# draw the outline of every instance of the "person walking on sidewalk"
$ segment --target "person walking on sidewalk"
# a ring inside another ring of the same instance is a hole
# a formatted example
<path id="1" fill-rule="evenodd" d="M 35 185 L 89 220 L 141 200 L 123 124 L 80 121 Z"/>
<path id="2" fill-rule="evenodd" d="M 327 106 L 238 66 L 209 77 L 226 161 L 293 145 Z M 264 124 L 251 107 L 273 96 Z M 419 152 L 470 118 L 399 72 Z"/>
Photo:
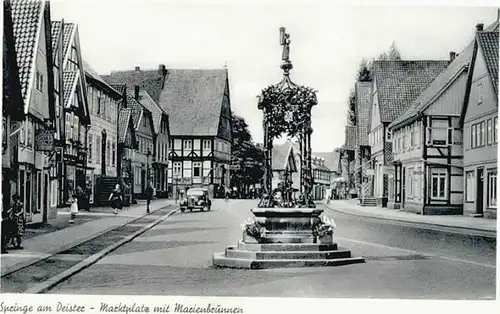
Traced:
<path id="1" fill-rule="evenodd" d="M 69 201 L 70 203 L 70 218 L 69 223 L 72 224 L 73 224 L 75 219 L 78 212 L 78 196 L 76 190 L 75 192 L 71 194 L 71 197 Z"/>
<path id="2" fill-rule="evenodd" d="M 146 196 L 147 200 L 147 210 L 146 208 L 148 215 L 150 212 L 150 206 L 151 200 L 153 196 L 154 190 L 152 186 L 151 182 L 149 182 L 147 187 L 145 191 Z"/>
<path id="3" fill-rule="evenodd" d="M 13 231 L 11 234 L 11 240 L 13 244 L 16 249 L 23 249 L 22 242 L 22 238 L 24 234 L 26 219 L 25 221 L 24 206 L 20 199 L 20 198 L 17 194 L 13 195 L 12 216 L 12 222 Z"/>
<path id="4" fill-rule="evenodd" d="M 116 184 L 115 188 L 110 195 L 108 201 L 109 199 L 114 214 L 118 214 L 118 209 L 121 210 L 122 208 L 122 204 L 123 198 L 120 185 L 118 184 Z"/>
<path id="5" fill-rule="evenodd" d="M 2 254 L 6 254 L 8 253 L 7 249 L 7 245 L 10 241 L 15 229 L 14 227 L 13 210 L 13 206 L 9 206 L 2 209 L 1 236 L 2 236 L 1 243 L 1 252 Z"/>

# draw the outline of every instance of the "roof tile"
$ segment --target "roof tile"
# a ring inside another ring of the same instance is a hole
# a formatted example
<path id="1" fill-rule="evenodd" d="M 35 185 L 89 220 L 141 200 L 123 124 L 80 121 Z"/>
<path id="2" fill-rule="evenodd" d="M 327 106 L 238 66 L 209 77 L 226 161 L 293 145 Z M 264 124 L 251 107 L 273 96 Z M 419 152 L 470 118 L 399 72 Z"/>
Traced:
<path id="1" fill-rule="evenodd" d="M 410 61 L 384 61 L 378 60 L 373 62 L 373 72 L 375 77 L 381 118 L 382 122 L 391 122 L 405 112 L 410 105 L 420 94 L 443 70 L 448 65 L 449 61 L 445 60 L 441 61 L 430 61 L 426 60 Z"/>
<path id="2" fill-rule="evenodd" d="M 120 143 L 124 143 L 126 140 L 126 136 L 129 124 L 129 122 L 131 115 L 131 109 L 126 108 L 122 108 L 119 112 L 118 126 L 119 130 L 118 135 L 119 133 L 119 139 L 118 139 Z"/>
<path id="3" fill-rule="evenodd" d="M 227 79 L 227 69 L 205 70 L 186 70 L 177 69 L 168 71 L 164 89 L 161 95 L 159 104 L 170 115 L 170 131 L 172 135 L 211 136 L 216 136 L 218 132 L 219 123 L 223 100 Z"/>
<path id="4" fill-rule="evenodd" d="M 63 74 L 63 82 L 64 98 L 65 102 L 64 107 L 68 107 L 71 96 L 74 92 L 74 87 L 75 89 L 77 78 L 78 80 L 79 75 L 78 71 L 64 71 Z"/>
<path id="5" fill-rule="evenodd" d="M 158 134 L 160 130 L 161 124 L 161 118 L 163 113 L 165 113 L 166 114 L 162 108 L 157 105 L 147 92 L 143 91 L 140 91 L 139 96 L 139 102 L 147 109 L 152 113 L 153 125 L 156 134 L 157 133 Z"/>
<path id="6" fill-rule="evenodd" d="M 346 126 L 345 131 L 345 149 L 348 150 L 355 150 L 356 148 L 356 135 L 357 131 L 356 126 Z"/>
<path id="7" fill-rule="evenodd" d="M 495 94 L 498 94 L 498 61 L 499 39 L 499 34 L 497 30 L 492 32 L 477 32 L 477 40 L 482 50 L 484 57 L 488 73 L 491 79 L 494 88 Z"/>
<path id="8" fill-rule="evenodd" d="M 15 39 L 15 43 L 19 73 L 19 77 L 23 99 L 27 99 L 29 83 L 33 74 L 32 71 L 38 38 L 36 38 L 38 28 L 41 27 L 42 13 L 44 9 L 45 1 L 16 0 L 11 2 L 13 26 L 13 31 Z"/>
<path id="9" fill-rule="evenodd" d="M 358 139 L 357 145 L 369 146 L 369 142 L 368 135 L 370 131 L 369 127 L 370 117 L 370 112 L 372 105 L 372 82 L 357 82 L 356 85 L 356 124 L 358 131 L 357 133 Z"/>

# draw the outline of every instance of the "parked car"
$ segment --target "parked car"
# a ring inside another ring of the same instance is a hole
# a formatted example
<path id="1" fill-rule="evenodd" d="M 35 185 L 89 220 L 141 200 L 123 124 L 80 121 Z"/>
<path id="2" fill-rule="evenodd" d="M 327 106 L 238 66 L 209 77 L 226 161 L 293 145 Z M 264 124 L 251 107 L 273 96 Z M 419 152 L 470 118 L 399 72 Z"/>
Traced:
<path id="1" fill-rule="evenodd" d="M 187 210 L 193 211 L 193 209 L 199 209 L 202 211 L 211 211 L 211 201 L 208 194 L 208 190 L 204 188 L 191 188 L 187 190 L 185 198 L 181 201 L 180 206 L 181 212 L 185 212 Z"/>

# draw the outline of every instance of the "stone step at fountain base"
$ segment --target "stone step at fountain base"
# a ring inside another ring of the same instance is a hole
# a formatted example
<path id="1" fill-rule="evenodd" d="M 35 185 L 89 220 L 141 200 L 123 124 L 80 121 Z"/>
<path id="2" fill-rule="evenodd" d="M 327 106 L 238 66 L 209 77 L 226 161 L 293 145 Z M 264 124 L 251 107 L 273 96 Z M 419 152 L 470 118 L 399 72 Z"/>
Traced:
<path id="1" fill-rule="evenodd" d="M 279 268 L 312 267 L 337 266 L 359 263 L 364 263 L 364 259 L 360 257 L 351 257 L 351 251 L 344 249 L 339 249 L 336 243 L 319 244 L 313 243 L 268 243 L 264 244 L 252 243 L 248 243 L 241 241 L 235 246 L 230 246 L 222 253 L 215 253 L 213 257 L 213 265 L 218 267 L 254 269 Z"/>
<path id="2" fill-rule="evenodd" d="M 327 259 L 286 259 L 266 260 L 235 258 L 226 257 L 224 253 L 215 253 L 213 257 L 213 265 L 217 267 L 233 268 L 252 269 L 286 268 L 311 267 L 341 266 L 346 265 L 360 263 L 364 263 L 364 259 L 359 257 Z"/>
<path id="3" fill-rule="evenodd" d="M 320 259 L 327 259 L 350 258 L 352 253 L 348 250 L 315 251 L 260 251 L 262 252 L 255 251 L 251 251 L 241 250 L 234 246 L 226 248 L 225 256 L 229 258 L 244 259 L 269 260 L 282 260 L 311 259 L 315 260 Z"/>

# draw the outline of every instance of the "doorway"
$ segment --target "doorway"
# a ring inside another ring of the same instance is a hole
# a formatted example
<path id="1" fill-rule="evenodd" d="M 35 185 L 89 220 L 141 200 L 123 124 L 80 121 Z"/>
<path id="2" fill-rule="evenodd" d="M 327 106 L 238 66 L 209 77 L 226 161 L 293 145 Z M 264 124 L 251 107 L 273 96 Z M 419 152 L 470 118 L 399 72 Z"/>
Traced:
<path id="1" fill-rule="evenodd" d="M 144 194 L 145 192 L 146 184 L 145 186 L 146 176 L 146 171 L 143 169 L 141 169 L 141 193 Z"/>
<path id="2" fill-rule="evenodd" d="M 476 210 L 477 214 L 482 215 L 483 215 L 483 211 L 484 189 L 484 169 L 482 168 L 478 168 L 477 171 L 477 181 L 476 202 Z"/>
<path id="3" fill-rule="evenodd" d="M 406 168 L 402 167 L 402 173 L 401 180 L 402 188 L 401 203 L 401 207 L 403 208 L 405 207 L 406 193 Z"/>

